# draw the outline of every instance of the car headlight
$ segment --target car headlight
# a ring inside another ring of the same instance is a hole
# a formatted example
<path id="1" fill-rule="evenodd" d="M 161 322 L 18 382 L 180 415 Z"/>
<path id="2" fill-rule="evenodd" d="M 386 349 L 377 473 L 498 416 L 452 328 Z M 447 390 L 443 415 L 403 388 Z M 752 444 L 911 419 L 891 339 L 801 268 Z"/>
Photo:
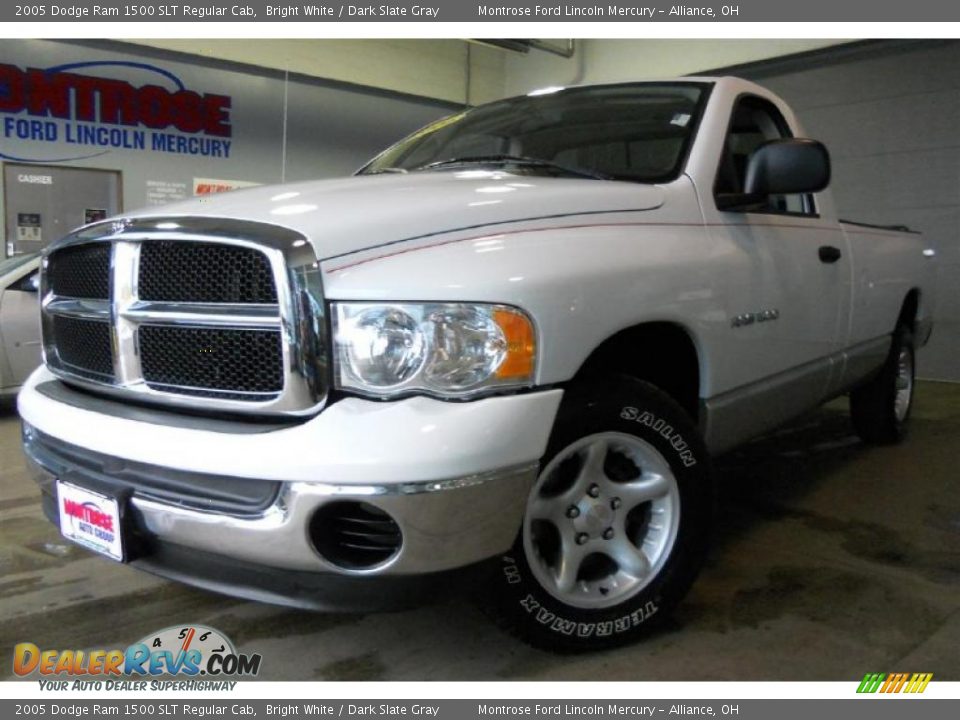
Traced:
<path id="1" fill-rule="evenodd" d="M 530 318 L 518 309 L 502 305 L 451 303 L 366 303 L 338 302 L 333 304 L 335 356 L 334 370 L 337 387 L 381 398 L 420 392 L 439 396 L 466 397 L 509 386 L 527 386 L 533 384 L 536 361 L 535 332 Z"/>

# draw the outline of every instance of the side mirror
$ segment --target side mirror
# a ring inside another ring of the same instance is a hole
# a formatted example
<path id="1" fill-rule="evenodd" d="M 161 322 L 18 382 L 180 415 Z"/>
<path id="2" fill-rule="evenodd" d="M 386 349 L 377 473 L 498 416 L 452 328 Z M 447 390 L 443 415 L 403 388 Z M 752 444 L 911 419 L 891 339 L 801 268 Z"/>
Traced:
<path id="1" fill-rule="evenodd" d="M 38 272 L 34 272 L 16 283 L 14 289 L 26 292 L 36 293 L 39 292 L 40 286 L 40 278 Z"/>
<path id="2" fill-rule="evenodd" d="M 829 154 L 824 145 L 818 141 L 806 139 L 782 139 L 769 142 L 756 149 L 748 159 L 744 189 L 747 194 L 780 195 L 818 192 L 826 188 L 830 182 L 831 170 Z"/>
<path id="3" fill-rule="evenodd" d="M 748 158 L 743 193 L 718 196 L 717 201 L 720 209 L 747 208 L 764 203 L 769 196 L 820 192 L 828 186 L 831 178 L 831 165 L 828 151 L 823 144 L 815 140 L 795 138 L 787 138 L 768 142 L 757 148 Z"/>

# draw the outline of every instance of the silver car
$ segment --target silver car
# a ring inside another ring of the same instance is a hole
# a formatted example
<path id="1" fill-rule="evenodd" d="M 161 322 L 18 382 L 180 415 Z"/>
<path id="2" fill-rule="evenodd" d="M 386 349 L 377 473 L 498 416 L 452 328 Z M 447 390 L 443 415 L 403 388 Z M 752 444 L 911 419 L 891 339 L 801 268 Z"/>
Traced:
<path id="1" fill-rule="evenodd" d="M 14 395 L 28 376 L 41 363 L 41 350 L 38 305 L 39 299 L 38 288 L 40 257 L 39 252 L 16 256 L 0 262 L 0 399 Z"/>

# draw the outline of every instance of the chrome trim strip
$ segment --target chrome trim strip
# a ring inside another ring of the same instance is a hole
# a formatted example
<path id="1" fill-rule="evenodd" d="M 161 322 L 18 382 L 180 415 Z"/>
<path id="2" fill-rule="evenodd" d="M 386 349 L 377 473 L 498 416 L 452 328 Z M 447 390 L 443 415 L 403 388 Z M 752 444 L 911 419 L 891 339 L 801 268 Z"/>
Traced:
<path id="1" fill-rule="evenodd" d="M 113 243 L 111 262 L 112 281 L 111 288 L 113 315 L 112 316 L 113 327 L 112 340 L 114 356 L 114 369 L 116 385 L 125 386 L 132 386 L 143 382 L 142 371 L 137 344 L 137 333 L 138 325 L 127 316 L 129 309 L 137 300 L 137 284 L 138 280 L 140 245 L 129 242 L 120 241 Z"/>
<path id="2" fill-rule="evenodd" d="M 112 311 L 110 302 L 106 300 L 80 299 L 70 298 L 59 298 L 51 296 L 44 299 L 43 310 L 47 313 L 54 315 L 101 321 L 110 321 Z"/>
<path id="3" fill-rule="evenodd" d="M 163 325 L 276 329 L 282 326 L 278 305 L 254 305 L 171 303 L 136 301 L 121 313 L 123 317 L 141 324 L 154 324 Z"/>
<path id="4" fill-rule="evenodd" d="M 55 297 L 51 292 L 45 271 L 41 271 L 41 295 L 44 362 L 54 375 L 71 383 L 118 398 L 135 398 L 160 405 L 251 414 L 309 415 L 318 412 L 325 405 L 329 380 L 327 327 L 318 258 L 305 237 L 285 227 L 225 218 L 165 216 L 99 223 L 81 229 L 46 248 L 42 265 L 46 269 L 50 254 L 66 247 L 95 242 L 111 242 L 111 302 Z M 137 330 L 143 323 L 198 327 L 277 330 L 281 337 L 284 384 L 279 393 L 246 393 L 198 388 L 205 396 L 181 394 L 149 387 L 142 376 Z M 270 264 L 277 293 L 277 304 L 225 304 L 146 302 L 138 299 L 139 252 L 143 242 L 158 240 L 230 244 L 264 253 Z M 58 358 L 51 318 L 56 314 L 111 321 L 115 378 L 102 381 L 76 375 Z M 256 399 L 244 400 L 235 397 L 247 394 Z"/>

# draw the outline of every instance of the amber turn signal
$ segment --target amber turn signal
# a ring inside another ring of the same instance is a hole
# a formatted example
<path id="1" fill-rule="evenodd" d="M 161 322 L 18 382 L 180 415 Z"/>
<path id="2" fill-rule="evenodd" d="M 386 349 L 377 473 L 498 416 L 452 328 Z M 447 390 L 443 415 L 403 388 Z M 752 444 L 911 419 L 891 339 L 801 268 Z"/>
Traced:
<path id="1" fill-rule="evenodd" d="M 528 379 L 532 381 L 535 367 L 536 347 L 535 331 L 530 320 L 524 315 L 514 310 L 506 308 L 498 308 L 493 311 L 493 319 L 502 331 L 507 343 L 507 355 L 496 371 L 495 376 L 500 379 Z"/>

